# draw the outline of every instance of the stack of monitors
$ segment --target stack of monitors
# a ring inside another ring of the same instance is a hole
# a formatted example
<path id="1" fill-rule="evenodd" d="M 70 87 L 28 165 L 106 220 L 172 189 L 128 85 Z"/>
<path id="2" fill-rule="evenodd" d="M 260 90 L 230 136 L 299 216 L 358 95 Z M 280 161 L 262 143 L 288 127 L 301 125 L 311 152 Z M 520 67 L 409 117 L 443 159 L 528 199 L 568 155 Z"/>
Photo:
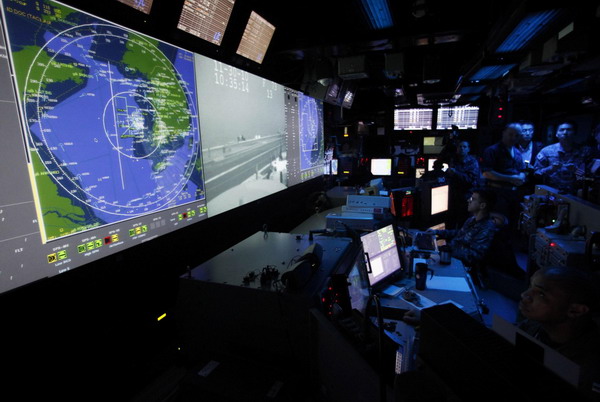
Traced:
<path id="1" fill-rule="evenodd" d="M 3 169 L 0 185 L 11 190 L 0 194 L 0 218 L 4 226 L 0 240 L 0 254 L 3 258 L 0 293 L 37 280 L 65 272 L 322 175 L 324 162 L 323 102 L 240 69 L 147 36 L 54 1 L 17 2 L 2 0 L 0 47 L 0 116 L 3 122 L 0 159 Z M 220 40 L 213 26 L 196 27 L 196 33 Z M 233 1 L 222 0 L 211 4 L 233 7 Z"/>

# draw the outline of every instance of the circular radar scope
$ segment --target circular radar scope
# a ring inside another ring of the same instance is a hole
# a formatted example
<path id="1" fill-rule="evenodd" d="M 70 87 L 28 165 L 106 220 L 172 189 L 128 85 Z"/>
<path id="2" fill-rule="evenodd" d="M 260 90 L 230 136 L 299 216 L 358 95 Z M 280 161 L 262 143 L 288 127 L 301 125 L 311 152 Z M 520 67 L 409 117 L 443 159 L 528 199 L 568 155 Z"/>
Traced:
<path id="1" fill-rule="evenodd" d="M 31 143 L 45 167 L 46 173 L 60 186 L 59 191 L 77 199 L 103 216 L 130 217 L 163 209 L 181 202 L 190 178 L 200 161 L 200 141 L 194 93 L 188 87 L 190 80 L 184 80 L 171 60 L 157 47 L 157 42 L 112 25 L 98 23 L 81 25 L 64 30 L 48 40 L 35 56 L 27 75 L 24 92 L 25 108 Z"/>
<path id="2" fill-rule="evenodd" d="M 301 161 L 301 168 L 304 170 L 315 166 L 321 159 L 320 152 L 321 144 L 320 119 L 319 108 L 315 99 L 301 95 L 300 100 L 300 120 L 299 122 L 302 160 Z"/>

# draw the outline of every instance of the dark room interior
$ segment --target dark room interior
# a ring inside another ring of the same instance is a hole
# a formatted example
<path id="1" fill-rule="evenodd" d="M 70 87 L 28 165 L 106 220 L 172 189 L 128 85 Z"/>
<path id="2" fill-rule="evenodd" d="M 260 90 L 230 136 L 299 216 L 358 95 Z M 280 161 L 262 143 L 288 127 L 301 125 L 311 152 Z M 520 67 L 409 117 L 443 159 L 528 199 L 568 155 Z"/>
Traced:
<path id="1" fill-rule="evenodd" d="M 217 0 L 61 0 L 1 0 L 0 105 L 3 169 L 0 202 L 0 273 L 2 400 L 31 400 L 35 397 L 85 401 L 292 401 L 297 402 L 422 400 L 397 397 L 393 366 L 400 353 L 395 339 L 382 340 L 384 321 L 352 330 L 348 321 L 331 319 L 344 309 L 336 285 L 348 298 L 348 278 L 335 275 L 363 261 L 361 235 L 382 226 L 357 227 L 356 220 L 330 222 L 350 210 L 350 198 L 377 188 L 373 198 L 395 206 L 396 189 L 413 191 L 455 133 L 470 143 L 470 153 L 480 158 L 488 147 L 500 141 L 508 123 L 530 121 L 535 125 L 534 141 L 552 145 L 557 126 L 568 120 L 576 125 L 575 144 L 596 148 L 594 130 L 600 122 L 600 1 L 353 0 L 308 1 Z M 518 304 L 534 270 L 543 267 L 535 230 L 560 222 L 560 206 L 570 205 L 570 228 L 559 228 L 579 238 L 571 247 L 586 251 L 574 264 L 599 269 L 600 186 L 597 173 L 589 173 L 580 192 L 570 196 L 543 186 L 534 193 L 556 207 L 547 221 L 525 222 L 522 208 L 512 240 L 518 275 L 478 276 L 462 272 L 473 300 L 428 297 L 434 307 L 422 316 L 422 354 L 416 359 L 426 367 L 404 390 L 416 388 L 425 377 L 450 393 L 446 401 L 470 400 L 488 384 L 505 389 L 500 395 L 511 397 L 522 380 L 502 372 L 523 374 L 539 366 L 512 357 L 513 349 L 490 334 L 495 314 L 514 324 L 519 315 Z M 432 194 L 416 200 L 408 215 L 382 213 L 393 222 L 402 274 L 422 254 L 408 254 L 405 241 L 414 232 L 449 224 L 450 212 L 431 216 Z M 253 59 L 241 50 L 247 21 L 254 16 L 273 29 L 265 50 Z M 200 19 L 231 14 L 210 40 L 181 25 L 185 10 Z M 464 353 L 455 373 L 492 373 L 471 389 L 436 364 Z M 294 143 L 289 132 L 315 129 L 320 137 L 308 161 L 293 154 L 306 142 Z M 542 391 L 532 381 L 530 398 L 577 395 L 560 380 Z M 397 117 L 404 111 L 432 113 L 429 125 L 400 127 Z M 471 126 L 442 126 L 441 121 L 469 108 L 478 110 Z M 372 173 L 372 161 L 390 160 L 390 173 Z M 469 348 L 468 343 L 493 345 L 496 355 Z M 276 117 L 271 102 L 285 98 Z M 544 373 L 540 381 L 553 381 L 555 373 Z M 492 389 L 479 400 L 493 400 Z M 123 59 L 111 65 L 117 50 Z M 236 185 L 220 183 L 226 175 Z M 376 348 L 365 339 L 378 338 Z M 366 303 L 380 303 L 379 294 Z M 368 204 L 370 213 L 382 206 Z M 114 157 L 106 157 L 103 143 Z"/>

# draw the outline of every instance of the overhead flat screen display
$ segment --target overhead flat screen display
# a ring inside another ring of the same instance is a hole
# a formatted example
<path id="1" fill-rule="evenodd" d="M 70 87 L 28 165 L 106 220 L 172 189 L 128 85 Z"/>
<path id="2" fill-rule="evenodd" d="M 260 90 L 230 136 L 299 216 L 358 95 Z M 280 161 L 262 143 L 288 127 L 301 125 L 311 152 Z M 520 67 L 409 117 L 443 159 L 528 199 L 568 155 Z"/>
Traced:
<path id="1" fill-rule="evenodd" d="M 235 2 L 235 0 L 185 0 L 183 6 L 178 23 L 177 28 L 219 46 L 221 42 L 229 21 Z"/>
<path id="2" fill-rule="evenodd" d="M 431 130 L 433 121 L 433 109 L 415 108 L 411 109 L 394 109 L 394 130 L 398 131 L 407 130 Z"/>
<path id="3" fill-rule="evenodd" d="M 324 99 L 325 102 L 336 105 L 340 106 L 340 94 L 342 86 L 343 85 L 342 80 L 337 77 L 334 77 L 329 85 L 328 85 Z"/>
<path id="4" fill-rule="evenodd" d="M 118 1 L 131 7 L 146 14 L 150 14 L 151 9 L 153 1 L 154 0 L 118 0 Z"/>
<path id="5" fill-rule="evenodd" d="M 475 106 L 456 106 L 452 107 L 440 107 L 437 112 L 437 120 L 436 129 L 439 130 L 452 129 L 452 126 L 456 126 L 460 129 L 477 129 L 478 123 L 479 107 Z"/>
<path id="6" fill-rule="evenodd" d="M 252 11 L 242 37 L 236 53 L 259 64 L 261 64 L 264 59 L 265 55 L 275 31 L 275 26 L 270 23 L 255 12 Z"/>
<path id="7" fill-rule="evenodd" d="M 0 43 L 0 113 L 3 142 L 0 152 L 3 173 L 0 184 L 5 189 L 0 196 L 0 253 L 2 260 L 0 291 L 5 291 L 38 279 L 58 274 L 206 218 L 206 208 L 193 54 L 187 51 L 137 33 L 56 2 L 40 0 L 36 1 L 2 1 L 3 26 L 9 43 Z"/>

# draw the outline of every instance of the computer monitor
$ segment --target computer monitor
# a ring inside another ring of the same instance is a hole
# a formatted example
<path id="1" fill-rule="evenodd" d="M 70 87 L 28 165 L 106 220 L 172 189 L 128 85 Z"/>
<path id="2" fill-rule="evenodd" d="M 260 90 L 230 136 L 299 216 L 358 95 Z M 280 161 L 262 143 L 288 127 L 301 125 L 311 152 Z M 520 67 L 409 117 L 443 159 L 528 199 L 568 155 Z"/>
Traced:
<path id="1" fill-rule="evenodd" d="M 0 161 L 2 167 L 1 188 L 9 189 L 0 195 L 2 226 L 0 237 L 1 272 L 0 293 L 64 273 L 92 263 L 108 268 L 111 263 L 100 264 L 100 260 L 143 244 L 206 219 L 207 209 L 193 53 L 56 2 L 36 1 L 10 4 L 11 13 L 3 6 L 0 27 L 0 59 L 2 142 Z"/>
<path id="2" fill-rule="evenodd" d="M 392 172 L 392 158 L 375 158 L 371 160 L 371 164 L 370 169 L 371 173 L 375 176 L 390 176 Z"/>
<path id="3" fill-rule="evenodd" d="M 443 186 L 431 187 L 430 191 L 431 197 L 430 211 L 431 215 L 435 215 L 444 212 L 448 211 L 448 205 L 449 185 L 441 185 Z"/>
<path id="4" fill-rule="evenodd" d="M 391 204 L 390 212 L 398 218 L 408 218 L 414 215 L 415 199 L 415 189 L 411 187 L 406 188 L 391 189 L 390 193 L 390 206 Z"/>
<path id="5" fill-rule="evenodd" d="M 324 174 L 323 102 L 230 65 L 150 37 L 63 4 L 43 0 L 11 4 L 12 13 L 0 8 L 0 79 L 5 84 L 0 91 L 3 145 L 0 149 L 1 187 L 11 189 L 0 194 L 1 216 L 4 224 L 0 239 L 1 272 L 0 293 L 64 273 L 138 246 L 196 223 Z M 149 2 L 126 2 L 141 5 Z"/>
<path id="6" fill-rule="evenodd" d="M 343 108 L 350 109 L 354 101 L 357 89 L 356 83 L 349 81 L 344 81 L 344 82 L 340 91 L 341 100 L 337 102 L 339 102 Z"/>
<path id="7" fill-rule="evenodd" d="M 271 42 L 276 27 L 270 23 L 254 11 L 252 11 L 237 50 L 237 54 L 255 62 L 259 64 L 263 62 L 266 52 Z"/>
<path id="8" fill-rule="evenodd" d="M 440 154 L 444 147 L 443 141 L 443 137 L 439 136 L 424 136 L 423 139 L 423 154 Z"/>
<path id="9" fill-rule="evenodd" d="M 436 162 L 437 158 L 429 158 L 427 164 L 428 167 L 427 170 L 430 171 L 434 170 L 434 163 Z M 446 163 L 443 163 L 442 166 L 443 166 L 441 170 L 445 172 L 448 168 L 450 166 Z"/>
<path id="10" fill-rule="evenodd" d="M 118 0 L 118 1 L 131 7 L 146 14 L 150 14 L 151 9 L 153 1 L 154 0 Z"/>
<path id="11" fill-rule="evenodd" d="M 334 77 L 332 81 L 329 85 L 325 94 L 324 101 L 330 104 L 339 105 L 338 100 L 340 98 L 340 94 L 342 87 L 342 80 L 338 77 Z"/>
<path id="12" fill-rule="evenodd" d="M 433 109 L 427 108 L 413 108 L 409 109 L 394 109 L 394 120 L 393 122 L 395 131 L 424 130 L 432 130 L 433 113 Z"/>
<path id="13" fill-rule="evenodd" d="M 460 129 L 477 129 L 478 126 L 479 106 L 452 106 L 450 107 L 440 107 L 437 112 L 437 119 L 436 130 L 441 130 L 452 129 L 452 126 L 456 126 Z"/>
<path id="14" fill-rule="evenodd" d="M 338 173 L 338 160 L 336 159 L 332 159 L 330 160 L 325 162 L 324 165 L 324 174 L 327 175 L 337 175 Z"/>
<path id="15" fill-rule="evenodd" d="M 211 1 L 207 5 L 205 1 L 195 0 L 185 0 L 180 15 L 177 27 L 178 29 L 188 33 L 215 45 L 220 46 L 234 6 L 235 0 L 221 0 Z M 134 3 L 139 3 L 139 0 Z"/>
<path id="16" fill-rule="evenodd" d="M 401 273 L 401 262 L 398 250 L 394 226 L 390 224 L 379 229 L 361 236 L 361 241 L 364 251 L 367 264 L 369 281 L 372 287 L 386 283 Z"/>

